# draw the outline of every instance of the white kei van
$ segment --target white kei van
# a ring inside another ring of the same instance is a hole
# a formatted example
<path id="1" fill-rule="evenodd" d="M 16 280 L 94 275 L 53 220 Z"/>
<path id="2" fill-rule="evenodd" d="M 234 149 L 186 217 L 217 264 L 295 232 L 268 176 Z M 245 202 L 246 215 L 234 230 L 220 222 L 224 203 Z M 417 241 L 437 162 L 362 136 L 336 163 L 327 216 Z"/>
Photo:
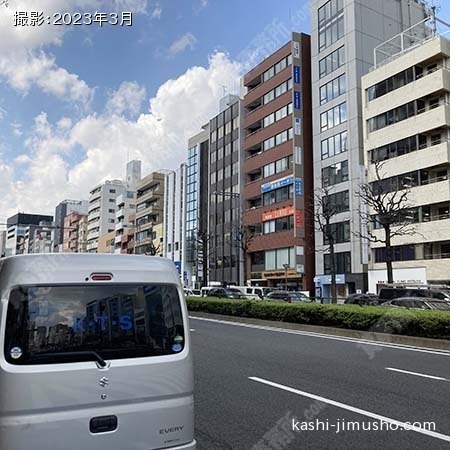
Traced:
<path id="1" fill-rule="evenodd" d="M 157 257 L 122 255 L 50 254 L 17 256 L 0 260 L 0 448 L 6 450 L 107 450 L 195 449 L 193 401 L 193 371 L 187 311 L 178 273 L 171 261 Z"/>

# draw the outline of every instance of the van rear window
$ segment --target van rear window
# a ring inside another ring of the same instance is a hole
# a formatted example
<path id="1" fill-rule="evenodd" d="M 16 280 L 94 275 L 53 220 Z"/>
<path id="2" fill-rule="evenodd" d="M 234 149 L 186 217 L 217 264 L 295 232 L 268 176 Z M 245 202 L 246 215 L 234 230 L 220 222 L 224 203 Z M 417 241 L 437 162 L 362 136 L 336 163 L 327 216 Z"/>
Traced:
<path id="1" fill-rule="evenodd" d="M 159 356 L 178 353 L 184 349 L 184 329 L 179 295 L 175 285 L 110 285 L 27 287 L 20 287 L 11 292 L 8 305 L 4 353 L 8 363 L 19 365 L 40 364 L 52 364 L 95 360 L 94 354 L 106 360 Z"/>

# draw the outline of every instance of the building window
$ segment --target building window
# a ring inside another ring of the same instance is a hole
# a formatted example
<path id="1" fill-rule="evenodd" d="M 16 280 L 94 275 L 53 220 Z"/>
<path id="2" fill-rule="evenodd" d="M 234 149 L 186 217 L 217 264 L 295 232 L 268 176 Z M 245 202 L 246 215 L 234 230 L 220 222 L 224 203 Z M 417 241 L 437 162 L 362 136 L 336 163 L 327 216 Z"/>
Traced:
<path id="1" fill-rule="evenodd" d="M 280 85 L 278 86 L 274 89 L 265 94 L 263 98 L 263 104 L 266 104 L 290 90 L 292 89 L 292 78 L 290 78 L 290 79 L 284 82 Z"/>
<path id="2" fill-rule="evenodd" d="M 289 129 L 284 131 L 270 138 L 263 142 L 263 150 L 266 151 L 274 147 L 282 144 L 293 138 L 293 129 L 291 128 Z"/>
<path id="3" fill-rule="evenodd" d="M 423 99 L 418 99 L 374 117 L 368 120 L 368 127 L 370 132 L 376 131 L 415 116 L 420 114 L 430 109 L 434 109 L 444 103 L 444 97 L 437 97 L 439 98 L 427 100 Z"/>
<path id="4" fill-rule="evenodd" d="M 265 270 L 275 270 L 284 269 L 284 265 L 288 264 L 290 268 L 295 267 L 295 250 L 292 246 L 292 248 L 283 248 L 274 250 L 266 251 L 265 254 Z"/>
<path id="5" fill-rule="evenodd" d="M 292 155 L 278 160 L 274 162 L 268 164 L 263 167 L 263 178 L 266 178 L 271 176 L 275 174 L 283 172 L 291 168 L 293 158 L 292 159 Z"/>
<path id="6" fill-rule="evenodd" d="M 335 245 L 336 244 L 350 242 L 350 238 L 351 234 L 350 229 L 350 224 L 350 221 L 341 222 L 330 224 L 328 228 L 325 228 L 324 237 L 324 245 L 329 245 L 330 243 L 328 237 L 332 236 Z"/>
<path id="7" fill-rule="evenodd" d="M 414 245 L 406 245 L 400 246 L 391 247 L 391 261 L 411 261 L 416 259 L 416 253 Z M 377 248 L 374 250 L 375 256 L 375 263 L 381 263 L 386 262 L 388 259 L 387 250 L 384 246 L 383 248 Z"/>
<path id="8" fill-rule="evenodd" d="M 348 181 L 349 172 L 348 171 L 348 161 L 346 160 L 321 169 L 322 171 L 322 186 L 332 186 L 338 184 L 342 182 Z"/>
<path id="9" fill-rule="evenodd" d="M 338 134 L 330 137 L 321 141 L 321 156 L 322 160 L 339 154 L 347 151 L 347 131 Z"/>
<path id="10" fill-rule="evenodd" d="M 319 53 L 344 36 L 344 13 L 343 0 L 330 0 L 318 10 L 319 40 Z"/>
<path id="11" fill-rule="evenodd" d="M 322 132 L 337 126 L 347 121 L 347 106 L 345 101 L 344 103 L 340 104 L 321 114 L 321 120 L 320 118 L 321 128 Z"/>
<path id="12" fill-rule="evenodd" d="M 284 58 L 273 66 L 267 70 L 263 73 L 263 82 L 265 82 L 292 64 L 292 56 L 290 53 L 288 56 Z"/>
<path id="13" fill-rule="evenodd" d="M 323 200 L 323 204 L 328 204 L 330 211 L 334 211 L 334 214 L 338 214 L 344 212 L 349 211 L 349 190 L 328 195 L 328 202 L 325 197 Z"/>
<path id="14" fill-rule="evenodd" d="M 276 122 L 291 114 L 292 114 L 292 103 L 291 103 L 271 114 L 267 116 L 263 119 L 263 127 L 267 127 Z"/>
<path id="15" fill-rule="evenodd" d="M 335 265 L 336 273 L 339 274 L 351 273 L 351 252 L 343 252 L 341 253 L 335 253 Z M 325 274 L 331 274 L 331 258 L 330 254 L 324 254 L 324 268 Z"/>
<path id="16" fill-rule="evenodd" d="M 263 230 L 264 234 L 268 234 L 272 233 L 285 231 L 294 229 L 294 223 L 293 216 L 289 216 L 287 217 L 279 218 L 275 220 L 268 221 L 263 223 Z"/>
<path id="17" fill-rule="evenodd" d="M 263 194 L 263 205 L 266 206 L 275 204 L 293 198 L 294 194 L 294 185 L 289 185 Z"/>
<path id="18" fill-rule="evenodd" d="M 346 75 L 344 74 L 320 87 L 320 104 L 322 105 L 346 93 Z"/>
<path id="19" fill-rule="evenodd" d="M 345 61 L 345 51 L 343 46 L 331 53 L 327 56 L 319 61 L 319 77 L 322 78 L 330 74 L 336 70 L 344 65 Z"/>

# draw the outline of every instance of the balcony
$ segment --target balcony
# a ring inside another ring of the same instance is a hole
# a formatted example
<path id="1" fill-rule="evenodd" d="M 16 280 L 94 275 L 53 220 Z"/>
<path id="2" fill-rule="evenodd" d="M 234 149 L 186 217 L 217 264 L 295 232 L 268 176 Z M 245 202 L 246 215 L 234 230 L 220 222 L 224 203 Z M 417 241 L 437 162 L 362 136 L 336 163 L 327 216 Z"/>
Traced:
<path id="1" fill-rule="evenodd" d="M 98 231 L 94 231 L 96 232 L 88 233 L 87 239 L 89 240 L 98 239 L 99 237 L 99 233 Z"/>
<path id="2" fill-rule="evenodd" d="M 116 223 L 115 227 L 115 231 L 126 228 L 126 224 L 122 221 L 123 222 Z"/>
<path id="3" fill-rule="evenodd" d="M 243 164 L 243 171 L 245 174 L 253 172 L 258 169 L 262 168 L 264 165 L 282 158 L 293 154 L 293 142 L 294 141 L 290 140 L 265 152 L 261 151 L 261 152 L 246 158 Z"/>
<path id="4" fill-rule="evenodd" d="M 256 132 L 249 135 L 245 137 L 244 142 L 244 151 L 261 144 L 266 140 L 276 135 L 293 126 L 292 121 L 292 115 L 290 115 L 270 125 L 269 127 L 260 129 Z"/>
<path id="5" fill-rule="evenodd" d="M 292 102 L 292 91 L 288 91 L 275 99 L 269 103 L 265 105 L 261 105 L 257 108 L 252 110 L 247 113 L 244 119 L 243 128 L 247 129 L 253 124 L 258 121 L 262 121 L 266 116 L 275 111 Z"/>

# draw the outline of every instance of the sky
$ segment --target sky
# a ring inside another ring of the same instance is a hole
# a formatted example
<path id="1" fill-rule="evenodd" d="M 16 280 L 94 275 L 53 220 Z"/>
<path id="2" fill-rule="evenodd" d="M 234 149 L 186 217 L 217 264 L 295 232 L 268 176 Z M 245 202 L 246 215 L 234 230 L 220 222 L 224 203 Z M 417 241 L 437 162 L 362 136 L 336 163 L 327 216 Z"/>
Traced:
<path id="1" fill-rule="evenodd" d="M 124 178 L 127 160 L 138 159 L 143 162 L 143 175 L 162 168 L 173 169 L 185 160 L 188 138 L 200 131 L 202 126 L 217 112 L 219 99 L 226 93 L 240 93 L 240 75 L 288 41 L 290 31 L 310 32 L 309 3 L 305 0 L 51 0 L 8 0 L 8 8 L 0 1 L 0 227 L 6 218 L 18 212 L 53 214 L 55 206 L 64 199 L 88 199 L 90 188 L 107 179 Z M 38 12 L 54 20 L 55 13 L 113 13 L 132 12 L 132 26 L 124 26 L 95 23 L 77 26 L 46 24 L 47 20 L 40 26 L 14 26 L 14 15 L 16 11 L 25 13 Z M 450 21 L 450 6 L 441 8 L 440 16 Z"/>

